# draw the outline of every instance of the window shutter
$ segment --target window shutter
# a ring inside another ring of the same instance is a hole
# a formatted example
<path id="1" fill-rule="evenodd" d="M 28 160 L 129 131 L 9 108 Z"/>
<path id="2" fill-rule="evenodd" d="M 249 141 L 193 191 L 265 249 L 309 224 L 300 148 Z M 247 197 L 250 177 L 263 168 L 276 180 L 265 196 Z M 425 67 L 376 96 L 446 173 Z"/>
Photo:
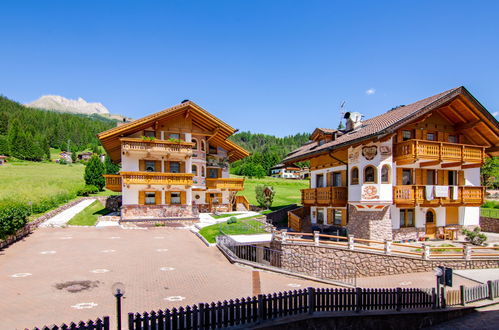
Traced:
<path id="1" fill-rule="evenodd" d="M 155 204 L 158 205 L 162 204 L 162 193 L 161 191 L 157 191 L 156 193 L 155 191 Z"/>
<path id="2" fill-rule="evenodd" d="M 139 171 L 145 171 L 145 160 L 139 160 Z"/>
<path id="3" fill-rule="evenodd" d="M 165 204 L 170 205 L 171 203 L 171 193 L 168 191 L 166 191 L 165 194 Z"/>
<path id="4" fill-rule="evenodd" d="M 415 139 L 417 139 L 421 140 L 422 138 L 422 130 L 420 129 L 416 129 L 415 132 Z"/>
<path id="5" fill-rule="evenodd" d="M 326 175 L 326 187 L 328 187 L 332 186 L 332 180 L 333 172 L 328 172 Z"/>
<path id="6" fill-rule="evenodd" d="M 345 209 L 341 210 L 342 214 L 342 226 L 346 226 L 347 224 L 347 211 L 348 210 Z"/>
<path id="7" fill-rule="evenodd" d="M 185 173 L 185 162 L 180 162 L 180 173 Z"/>
<path id="8" fill-rule="evenodd" d="M 332 208 L 328 208 L 327 211 L 327 223 L 329 224 L 333 224 L 334 219 L 333 216 L 333 210 Z"/>
<path id="9" fill-rule="evenodd" d="M 458 171 L 458 185 L 460 186 L 464 186 L 466 184 L 464 175 L 464 171 Z"/>
<path id="10" fill-rule="evenodd" d="M 449 184 L 448 175 L 449 175 L 448 173 L 449 171 L 447 170 L 442 171 L 444 172 L 443 177 L 444 181 L 443 179 L 444 185 L 448 185 Z"/>
<path id="11" fill-rule="evenodd" d="M 397 134 L 397 142 L 403 142 L 403 135 L 402 130 L 399 130 Z"/>
<path id="12" fill-rule="evenodd" d="M 184 191 L 183 190 L 180 194 L 181 204 L 184 205 L 186 204 L 186 192 Z"/>
<path id="13" fill-rule="evenodd" d="M 415 184 L 418 185 L 423 185 L 422 176 L 422 169 L 415 169 Z"/>
<path id="14" fill-rule="evenodd" d="M 161 139 L 161 131 L 155 131 L 155 135 L 156 139 Z"/>
<path id="15" fill-rule="evenodd" d="M 139 205 L 144 205 L 145 203 L 145 192 L 143 191 L 139 191 Z"/>
<path id="16" fill-rule="evenodd" d="M 445 175 L 444 170 L 438 170 L 437 173 L 437 179 L 438 177 L 437 184 L 440 185 L 445 185 L 444 177 Z"/>
<path id="17" fill-rule="evenodd" d="M 155 160 L 155 171 L 157 172 L 161 172 L 161 161 L 157 160 L 156 162 Z"/>
<path id="18" fill-rule="evenodd" d="M 427 139 L 427 136 L 428 130 L 424 129 L 420 131 L 422 131 L 422 139 L 425 140 Z"/>
<path id="19" fill-rule="evenodd" d="M 347 171 L 341 171 L 341 185 L 345 187 L 346 185 L 347 187 Z"/>
<path id="20" fill-rule="evenodd" d="M 420 184 L 425 185 L 427 185 L 428 184 L 427 179 L 427 170 L 425 169 L 421 169 L 421 179 L 422 183 Z"/>
<path id="21" fill-rule="evenodd" d="M 447 141 L 445 139 L 445 133 L 441 131 L 438 131 L 438 138 L 437 140 L 441 142 Z"/>
<path id="22" fill-rule="evenodd" d="M 396 179 L 397 185 L 402 185 L 402 175 L 403 169 L 399 167 L 396 169 L 397 181 Z"/>
<path id="23" fill-rule="evenodd" d="M 165 161 L 164 164 L 164 171 L 166 172 L 170 172 L 170 163 L 169 161 Z"/>

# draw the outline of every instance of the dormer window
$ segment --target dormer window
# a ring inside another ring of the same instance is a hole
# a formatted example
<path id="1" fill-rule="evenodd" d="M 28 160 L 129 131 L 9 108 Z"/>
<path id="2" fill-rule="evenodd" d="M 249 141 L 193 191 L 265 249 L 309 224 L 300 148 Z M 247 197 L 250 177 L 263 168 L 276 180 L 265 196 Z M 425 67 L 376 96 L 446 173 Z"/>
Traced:
<path id="1" fill-rule="evenodd" d="M 319 145 L 320 146 L 326 143 L 326 140 L 319 140 L 318 146 Z"/>
<path id="2" fill-rule="evenodd" d="M 155 137 L 155 131 L 144 131 L 144 136 L 147 137 Z"/>
<path id="3" fill-rule="evenodd" d="M 402 137 L 403 141 L 409 140 L 413 138 L 412 135 L 412 131 L 410 130 L 403 130 L 402 133 Z"/>

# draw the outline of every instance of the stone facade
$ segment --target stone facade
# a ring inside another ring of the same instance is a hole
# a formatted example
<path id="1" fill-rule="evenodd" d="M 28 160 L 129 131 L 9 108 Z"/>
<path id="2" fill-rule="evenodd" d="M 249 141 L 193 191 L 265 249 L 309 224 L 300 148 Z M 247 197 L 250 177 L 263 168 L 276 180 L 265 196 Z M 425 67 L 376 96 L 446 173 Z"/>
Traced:
<path id="1" fill-rule="evenodd" d="M 409 228 L 404 228 L 394 229 L 392 230 L 393 234 L 393 241 L 400 241 L 413 240 L 418 241 L 418 240 L 426 235 L 425 228 L 407 227 Z"/>
<path id="2" fill-rule="evenodd" d="M 438 266 L 444 266 L 456 269 L 476 269 L 495 268 L 499 267 L 499 260 L 485 260 L 485 259 L 465 261 L 466 260 L 425 260 L 415 257 L 409 257 L 386 255 L 380 253 L 372 252 L 349 250 L 329 247 L 308 245 L 303 244 L 283 243 L 279 241 L 275 241 L 271 242 L 271 249 L 283 251 L 281 263 L 281 267 L 289 270 L 313 275 L 318 277 L 334 279 L 344 277 L 346 272 L 355 273 L 357 277 L 363 277 L 389 275 L 431 271 Z M 317 267 L 316 263 L 303 262 L 308 259 L 313 260 L 320 259 L 327 263 L 328 267 Z M 322 274 L 317 274 L 318 270 Z"/>
<path id="3" fill-rule="evenodd" d="M 480 227 L 482 231 L 488 232 L 499 233 L 499 219 L 487 217 L 480 217 Z"/>
<path id="4" fill-rule="evenodd" d="M 347 226 L 348 234 L 353 235 L 358 238 L 377 240 L 388 240 L 392 239 L 392 226 L 389 207 L 385 207 L 382 211 L 358 211 L 353 205 L 349 205 L 348 208 L 349 213 Z"/>
<path id="5" fill-rule="evenodd" d="M 177 205 L 179 206 L 170 205 L 166 207 L 162 205 L 124 205 L 121 209 L 121 221 L 138 221 L 142 220 L 146 221 L 161 220 L 190 220 L 199 218 L 197 211 L 192 208 L 192 206 L 186 205 Z"/>

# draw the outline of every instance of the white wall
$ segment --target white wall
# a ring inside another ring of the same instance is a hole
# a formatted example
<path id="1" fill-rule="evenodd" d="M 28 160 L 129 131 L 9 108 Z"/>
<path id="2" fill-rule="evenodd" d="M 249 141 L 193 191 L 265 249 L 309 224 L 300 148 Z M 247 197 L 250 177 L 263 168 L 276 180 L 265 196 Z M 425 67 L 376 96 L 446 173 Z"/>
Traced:
<path id="1" fill-rule="evenodd" d="M 459 207 L 459 224 L 462 225 L 466 226 L 475 225 L 479 225 L 480 209 L 479 207 Z"/>
<path id="2" fill-rule="evenodd" d="M 479 186 L 481 185 L 480 174 L 480 168 L 469 168 L 471 169 L 466 169 L 464 170 L 465 180 L 465 185 L 470 186 Z"/>
<path id="3" fill-rule="evenodd" d="M 328 173 L 332 172 L 336 172 L 346 170 L 346 165 L 343 165 L 339 166 L 311 171 L 311 179 L 310 184 L 311 188 L 317 188 L 316 184 L 317 182 L 316 178 L 318 174 L 323 174 L 324 176 L 324 185 L 328 184 L 327 183 L 327 179 Z M 345 185 L 347 184 L 345 183 L 341 183 Z"/>

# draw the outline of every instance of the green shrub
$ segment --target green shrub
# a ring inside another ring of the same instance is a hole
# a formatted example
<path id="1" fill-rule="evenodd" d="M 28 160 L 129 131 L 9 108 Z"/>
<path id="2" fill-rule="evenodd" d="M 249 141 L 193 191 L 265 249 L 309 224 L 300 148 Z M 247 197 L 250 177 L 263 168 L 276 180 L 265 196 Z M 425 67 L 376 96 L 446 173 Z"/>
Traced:
<path id="1" fill-rule="evenodd" d="M 232 217 L 231 216 L 227 222 L 227 224 L 237 223 L 237 218 L 233 216 Z"/>
<path id="2" fill-rule="evenodd" d="M 49 210 L 56 208 L 65 203 L 76 197 L 74 193 L 60 193 L 44 199 L 36 203 L 33 203 L 32 207 L 32 211 L 34 214 L 43 213 Z"/>
<path id="3" fill-rule="evenodd" d="M 468 230 L 463 228 L 462 232 L 466 237 L 465 239 L 474 245 L 481 245 L 487 240 L 487 236 L 483 233 L 481 232 L 481 228 L 479 227 L 475 227 L 473 231 Z"/>
<path id="4" fill-rule="evenodd" d="M 28 221 L 28 217 L 30 214 L 30 210 L 28 205 L 23 203 L 17 202 L 3 202 L 0 206 L 0 238 L 3 238 L 9 235 L 13 234 L 19 229 L 26 225 Z"/>
<path id="5" fill-rule="evenodd" d="M 78 190 L 76 194 L 78 196 L 89 196 L 90 194 L 94 194 L 99 192 L 99 190 L 96 186 L 92 185 L 86 185 Z"/>

